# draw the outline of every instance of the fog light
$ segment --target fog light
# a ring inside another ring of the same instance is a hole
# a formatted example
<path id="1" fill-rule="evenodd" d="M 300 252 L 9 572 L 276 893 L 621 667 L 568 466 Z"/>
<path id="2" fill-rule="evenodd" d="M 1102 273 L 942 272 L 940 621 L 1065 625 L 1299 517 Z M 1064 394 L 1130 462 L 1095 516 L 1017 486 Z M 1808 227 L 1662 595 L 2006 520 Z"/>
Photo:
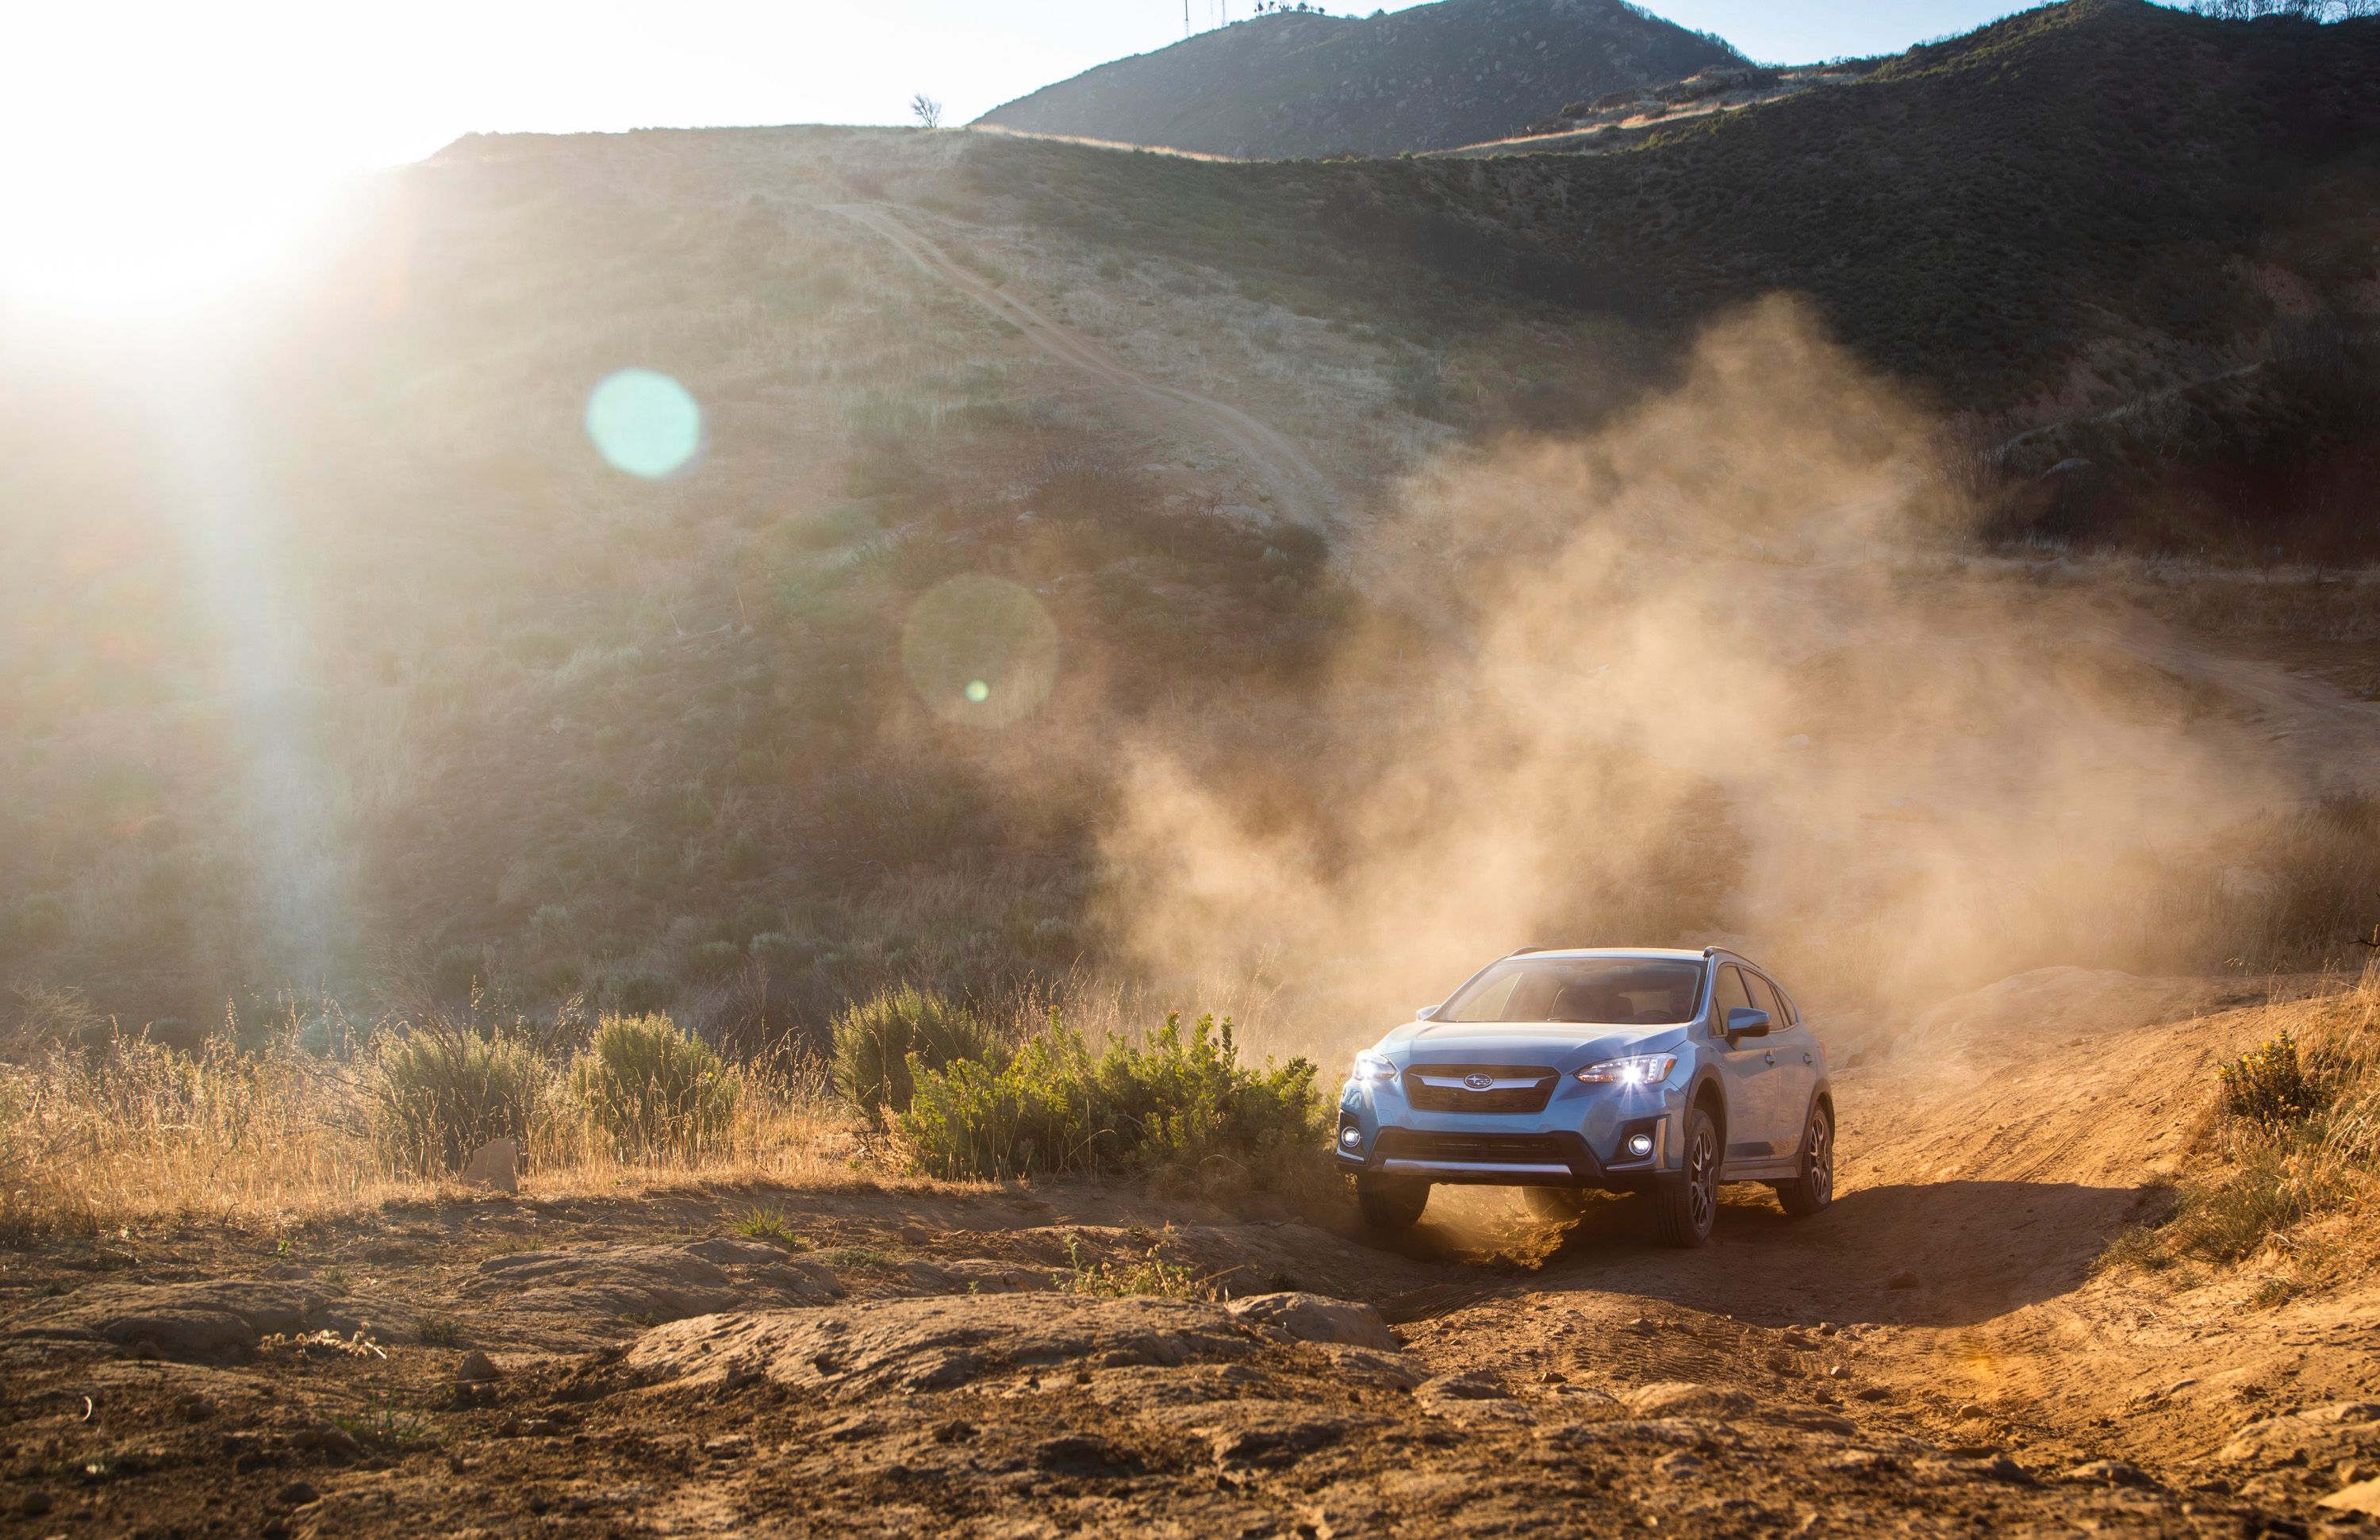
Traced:
<path id="1" fill-rule="evenodd" d="M 1653 1151 L 1654 1140 L 1650 1134 L 1639 1133 L 1629 1137 L 1626 1143 L 1627 1153 L 1633 1158 L 1642 1158 L 1649 1157 Z"/>
<path id="2" fill-rule="evenodd" d="M 1342 1147 L 1352 1150 L 1360 1146 L 1362 1137 L 1359 1126 L 1350 1125 L 1340 1129 L 1339 1141 Z"/>

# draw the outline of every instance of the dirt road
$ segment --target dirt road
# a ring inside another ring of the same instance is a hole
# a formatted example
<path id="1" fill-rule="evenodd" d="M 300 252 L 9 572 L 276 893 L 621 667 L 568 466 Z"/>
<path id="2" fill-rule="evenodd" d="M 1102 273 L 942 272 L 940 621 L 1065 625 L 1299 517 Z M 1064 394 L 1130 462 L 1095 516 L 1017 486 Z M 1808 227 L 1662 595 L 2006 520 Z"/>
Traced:
<path id="1" fill-rule="evenodd" d="M 1262 484 L 1280 516 L 1328 529 L 1338 518 L 1342 503 L 1329 478 L 1284 434 L 1239 407 L 1148 378 L 1118 363 L 1079 334 L 1040 314 L 1026 303 L 964 268 L 884 207 L 871 204 L 827 205 L 828 211 L 869 229 L 892 243 L 930 277 L 962 294 L 1020 332 L 1039 352 L 1111 392 L 1111 403 L 1140 417 L 1153 429 L 1182 439 L 1220 444 L 1243 460 Z"/>
<path id="2" fill-rule="evenodd" d="M 658 1193 L 638 1199 L 461 1199 L 409 1205 L 270 1241 L 92 1238 L 0 1254 L 1 1508 L 94 1534 L 976 1534 L 1908 1533 L 2307 1534 L 2322 1498 L 2380 1454 L 2379 1295 L 2245 1309 L 2240 1281 L 2180 1290 L 2093 1274 L 2108 1237 L 2140 1212 L 2209 1061 L 2256 1025 L 2207 985 L 2058 970 L 2015 978 L 1927 1014 L 1893 1059 L 1843 1077 L 1843 1196 L 1817 1219 L 1791 1223 L 1764 1194 L 1730 1202 L 1707 1250 L 1658 1251 L 1631 1205 L 1614 1199 L 1568 1228 L 1534 1223 L 1500 1194 L 1456 1194 L 1393 1248 L 1342 1227 L 1240 1218 L 1102 1187 Z M 1123 1296 L 1153 1258 L 1217 1284 L 1230 1304 Z M 731 1233 L 756 1205 L 783 1216 L 783 1234 Z"/>

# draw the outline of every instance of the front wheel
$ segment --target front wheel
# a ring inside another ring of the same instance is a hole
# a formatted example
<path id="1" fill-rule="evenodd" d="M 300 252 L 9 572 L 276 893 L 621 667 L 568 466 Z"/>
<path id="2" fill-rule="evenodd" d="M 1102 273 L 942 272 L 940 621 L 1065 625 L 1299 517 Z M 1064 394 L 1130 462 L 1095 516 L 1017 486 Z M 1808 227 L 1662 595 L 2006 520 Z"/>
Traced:
<path id="1" fill-rule="evenodd" d="M 1372 1227 L 1379 1231 L 1399 1231 L 1411 1229 L 1421 1217 L 1429 1198 L 1431 1183 L 1415 1178 L 1363 1175 L 1355 1178 L 1356 1196 L 1364 1219 Z"/>
<path id="2" fill-rule="evenodd" d="M 1814 1106 L 1805 1135 L 1801 1174 L 1791 1181 L 1774 1184 L 1784 1211 L 1791 1217 L 1802 1218 L 1815 1214 L 1831 1205 L 1834 1184 L 1834 1130 L 1831 1115 L 1823 1105 Z"/>
<path id="3" fill-rule="evenodd" d="M 1716 1221 L 1719 1164 L 1718 1132 L 1709 1115 L 1698 1107 L 1688 1114 L 1682 1168 L 1678 1175 L 1662 1179 L 1649 1193 L 1656 1239 L 1663 1245 L 1681 1248 L 1699 1247 L 1708 1241 Z"/>

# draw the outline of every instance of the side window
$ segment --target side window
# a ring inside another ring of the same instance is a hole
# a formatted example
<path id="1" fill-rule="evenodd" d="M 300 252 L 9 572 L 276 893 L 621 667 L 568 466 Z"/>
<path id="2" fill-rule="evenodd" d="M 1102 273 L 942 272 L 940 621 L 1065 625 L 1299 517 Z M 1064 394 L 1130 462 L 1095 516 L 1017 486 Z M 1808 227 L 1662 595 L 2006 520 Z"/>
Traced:
<path id="1" fill-rule="evenodd" d="M 1715 997 L 1711 1025 L 1714 1035 L 1724 1035 L 1730 1010 L 1753 1008 L 1753 1001 L 1747 990 L 1742 973 L 1733 964 L 1722 966 Z"/>
<path id="2" fill-rule="evenodd" d="M 1779 1000 L 1778 993 L 1767 979 L 1756 974 L 1747 974 L 1747 981 L 1755 1007 L 1767 1012 L 1770 1015 L 1773 1030 L 1781 1031 L 1791 1025 L 1790 1017 Z"/>
<path id="3" fill-rule="evenodd" d="M 1798 1008 L 1793 1000 L 1781 987 L 1774 984 L 1772 979 L 1771 987 L 1783 1008 L 1785 1021 L 1795 1027 L 1800 1025 L 1800 1017 Z"/>

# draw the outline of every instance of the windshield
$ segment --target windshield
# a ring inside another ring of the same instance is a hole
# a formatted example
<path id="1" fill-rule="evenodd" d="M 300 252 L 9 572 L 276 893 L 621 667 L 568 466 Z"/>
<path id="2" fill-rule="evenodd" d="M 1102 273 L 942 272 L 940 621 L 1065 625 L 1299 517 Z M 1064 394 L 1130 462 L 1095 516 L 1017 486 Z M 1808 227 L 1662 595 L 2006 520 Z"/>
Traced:
<path id="1" fill-rule="evenodd" d="M 1445 1023 L 1546 1022 L 1624 1025 L 1683 1025 L 1694 1018 L 1705 969 L 1701 961 L 1612 957 L 1519 957 L 1496 964 L 1458 992 L 1435 1019 Z"/>

